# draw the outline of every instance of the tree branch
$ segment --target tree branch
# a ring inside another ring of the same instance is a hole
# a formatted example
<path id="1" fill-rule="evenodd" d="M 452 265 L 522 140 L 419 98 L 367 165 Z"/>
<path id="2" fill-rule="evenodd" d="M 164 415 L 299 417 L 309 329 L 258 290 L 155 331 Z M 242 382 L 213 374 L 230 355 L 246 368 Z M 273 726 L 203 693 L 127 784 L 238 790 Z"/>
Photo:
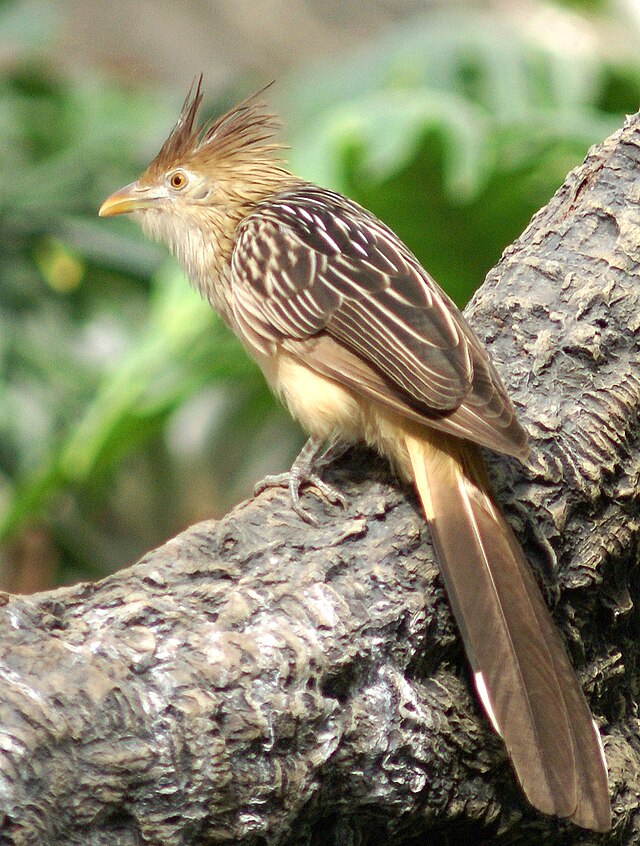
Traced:
<path id="1" fill-rule="evenodd" d="M 349 497 L 346 514 L 307 493 L 305 503 L 319 520 L 317 529 L 298 520 L 283 491 L 271 490 L 237 508 L 221 521 L 200 523 L 143 558 L 138 564 L 105 580 L 27 597 L 8 597 L 0 612 L 0 844 L 98 845 L 103 844 L 280 844 L 405 843 L 427 834 L 433 844 L 498 837 L 500 843 L 561 842 L 636 843 L 640 826 L 640 727 L 634 702 L 638 687 L 638 603 L 640 342 L 640 212 L 637 176 L 640 159 L 639 116 L 593 151 L 503 257 L 467 310 L 474 327 L 488 343 L 533 440 L 532 458 L 526 467 L 503 457 L 490 458 L 496 488 L 545 589 L 603 733 L 608 758 L 616 828 L 608 840 L 540 816 L 525 804 L 499 743 L 478 710 L 423 520 L 411 492 L 396 483 L 385 465 L 366 452 L 352 451 L 325 474 Z"/>

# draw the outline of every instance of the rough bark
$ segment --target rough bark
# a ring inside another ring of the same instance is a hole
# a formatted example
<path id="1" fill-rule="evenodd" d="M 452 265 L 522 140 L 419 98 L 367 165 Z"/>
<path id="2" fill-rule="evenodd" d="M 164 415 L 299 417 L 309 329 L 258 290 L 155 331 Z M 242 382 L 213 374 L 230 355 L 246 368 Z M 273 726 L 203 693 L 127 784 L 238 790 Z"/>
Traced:
<path id="1" fill-rule="evenodd" d="M 102 844 L 334 844 L 485 843 L 637 843 L 640 836 L 640 749 L 638 713 L 638 602 L 640 341 L 640 118 L 636 117 L 589 155 L 501 260 L 467 311 L 476 329 L 487 340 L 533 440 L 528 466 L 496 456 L 490 460 L 498 494 L 536 569 L 605 738 L 615 820 L 614 833 L 603 838 L 540 816 L 526 805 L 501 748 L 477 707 L 423 521 L 411 492 L 396 483 L 385 465 L 366 452 L 352 452 L 328 469 L 328 479 L 342 488 L 351 503 L 344 514 L 308 493 L 304 503 L 320 521 L 317 528 L 305 524 L 290 510 L 285 492 L 271 489 L 220 520 L 195 526 L 110 579 L 28 597 L 8 597 L 0 612 L 0 843 L 98 846 Z"/>

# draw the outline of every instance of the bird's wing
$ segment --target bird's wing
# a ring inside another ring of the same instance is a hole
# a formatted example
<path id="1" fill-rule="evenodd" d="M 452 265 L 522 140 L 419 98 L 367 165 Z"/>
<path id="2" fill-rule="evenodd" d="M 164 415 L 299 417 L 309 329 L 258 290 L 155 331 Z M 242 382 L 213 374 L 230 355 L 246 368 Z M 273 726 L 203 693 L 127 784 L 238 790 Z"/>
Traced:
<path id="1" fill-rule="evenodd" d="M 351 201 L 329 191 L 306 186 L 260 204 L 255 212 L 242 222 L 232 260 L 233 310 L 243 336 L 260 352 L 271 354 L 281 345 L 316 370 L 421 422 L 509 453 L 522 454 L 527 438 L 515 418 L 504 388 L 485 351 L 458 310 L 399 239 L 377 219 Z"/>

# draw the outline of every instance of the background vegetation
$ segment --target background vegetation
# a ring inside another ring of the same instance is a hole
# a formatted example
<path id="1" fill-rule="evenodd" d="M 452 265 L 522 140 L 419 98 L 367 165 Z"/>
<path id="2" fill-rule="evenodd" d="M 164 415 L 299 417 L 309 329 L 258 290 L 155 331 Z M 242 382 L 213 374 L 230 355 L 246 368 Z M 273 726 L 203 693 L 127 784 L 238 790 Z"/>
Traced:
<path id="1" fill-rule="evenodd" d="M 103 75 L 65 76 L 37 58 L 35 50 L 29 60 L 0 67 L 0 587 L 24 591 L 63 581 L 103 576 L 201 517 L 218 515 L 248 493 L 260 475 L 287 467 L 303 437 L 270 398 L 257 371 L 206 306 L 201 303 L 161 247 L 147 243 L 129 220 L 98 221 L 95 209 L 109 192 L 136 177 L 158 148 L 176 116 L 181 101 L 156 88 L 118 84 Z M 566 37 L 553 38 L 489 11 L 445 8 L 396 28 L 339 63 L 315 64 L 280 81 L 269 96 L 285 118 L 290 167 L 303 176 L 343 191 L 375 211 L 401 235 L 461 306 L 494 262 L 592 145 L 615 129 L 640 101 L 640 67 L 608 4 L 575 4 L 580 16 L 558 12 L 553 25 L 566 27 Z M 0 29 L 13 27 L 35 44 L 47 36 L 12 4 L 0 5 Z M 205 109 L 213 114 L 252 89 L 244 79 Z"/>

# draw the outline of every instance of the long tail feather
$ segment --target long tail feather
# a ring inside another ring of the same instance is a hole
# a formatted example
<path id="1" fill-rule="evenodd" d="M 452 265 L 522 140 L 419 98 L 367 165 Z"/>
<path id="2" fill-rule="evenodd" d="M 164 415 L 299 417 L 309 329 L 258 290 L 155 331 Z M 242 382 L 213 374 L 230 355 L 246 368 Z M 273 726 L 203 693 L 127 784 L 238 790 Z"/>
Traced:
<path id="1" fill-rule="evenodd" d="M 490 497 L 482 457 L 473 445 L 440 438 L 437 446 L 425 439 L 408 436 L 406 442 L 418 490 L 430 527 L 447 592 L 475 675 L 476 686 L 486 712 L 505 743 L 516 774 L 529 801 L 541 811 L 570 819 L 576 824 L 599 831 L 610 829 L 610 812 L 605 761 L 598 731 L 556 628 L 514 534 Z"/>

